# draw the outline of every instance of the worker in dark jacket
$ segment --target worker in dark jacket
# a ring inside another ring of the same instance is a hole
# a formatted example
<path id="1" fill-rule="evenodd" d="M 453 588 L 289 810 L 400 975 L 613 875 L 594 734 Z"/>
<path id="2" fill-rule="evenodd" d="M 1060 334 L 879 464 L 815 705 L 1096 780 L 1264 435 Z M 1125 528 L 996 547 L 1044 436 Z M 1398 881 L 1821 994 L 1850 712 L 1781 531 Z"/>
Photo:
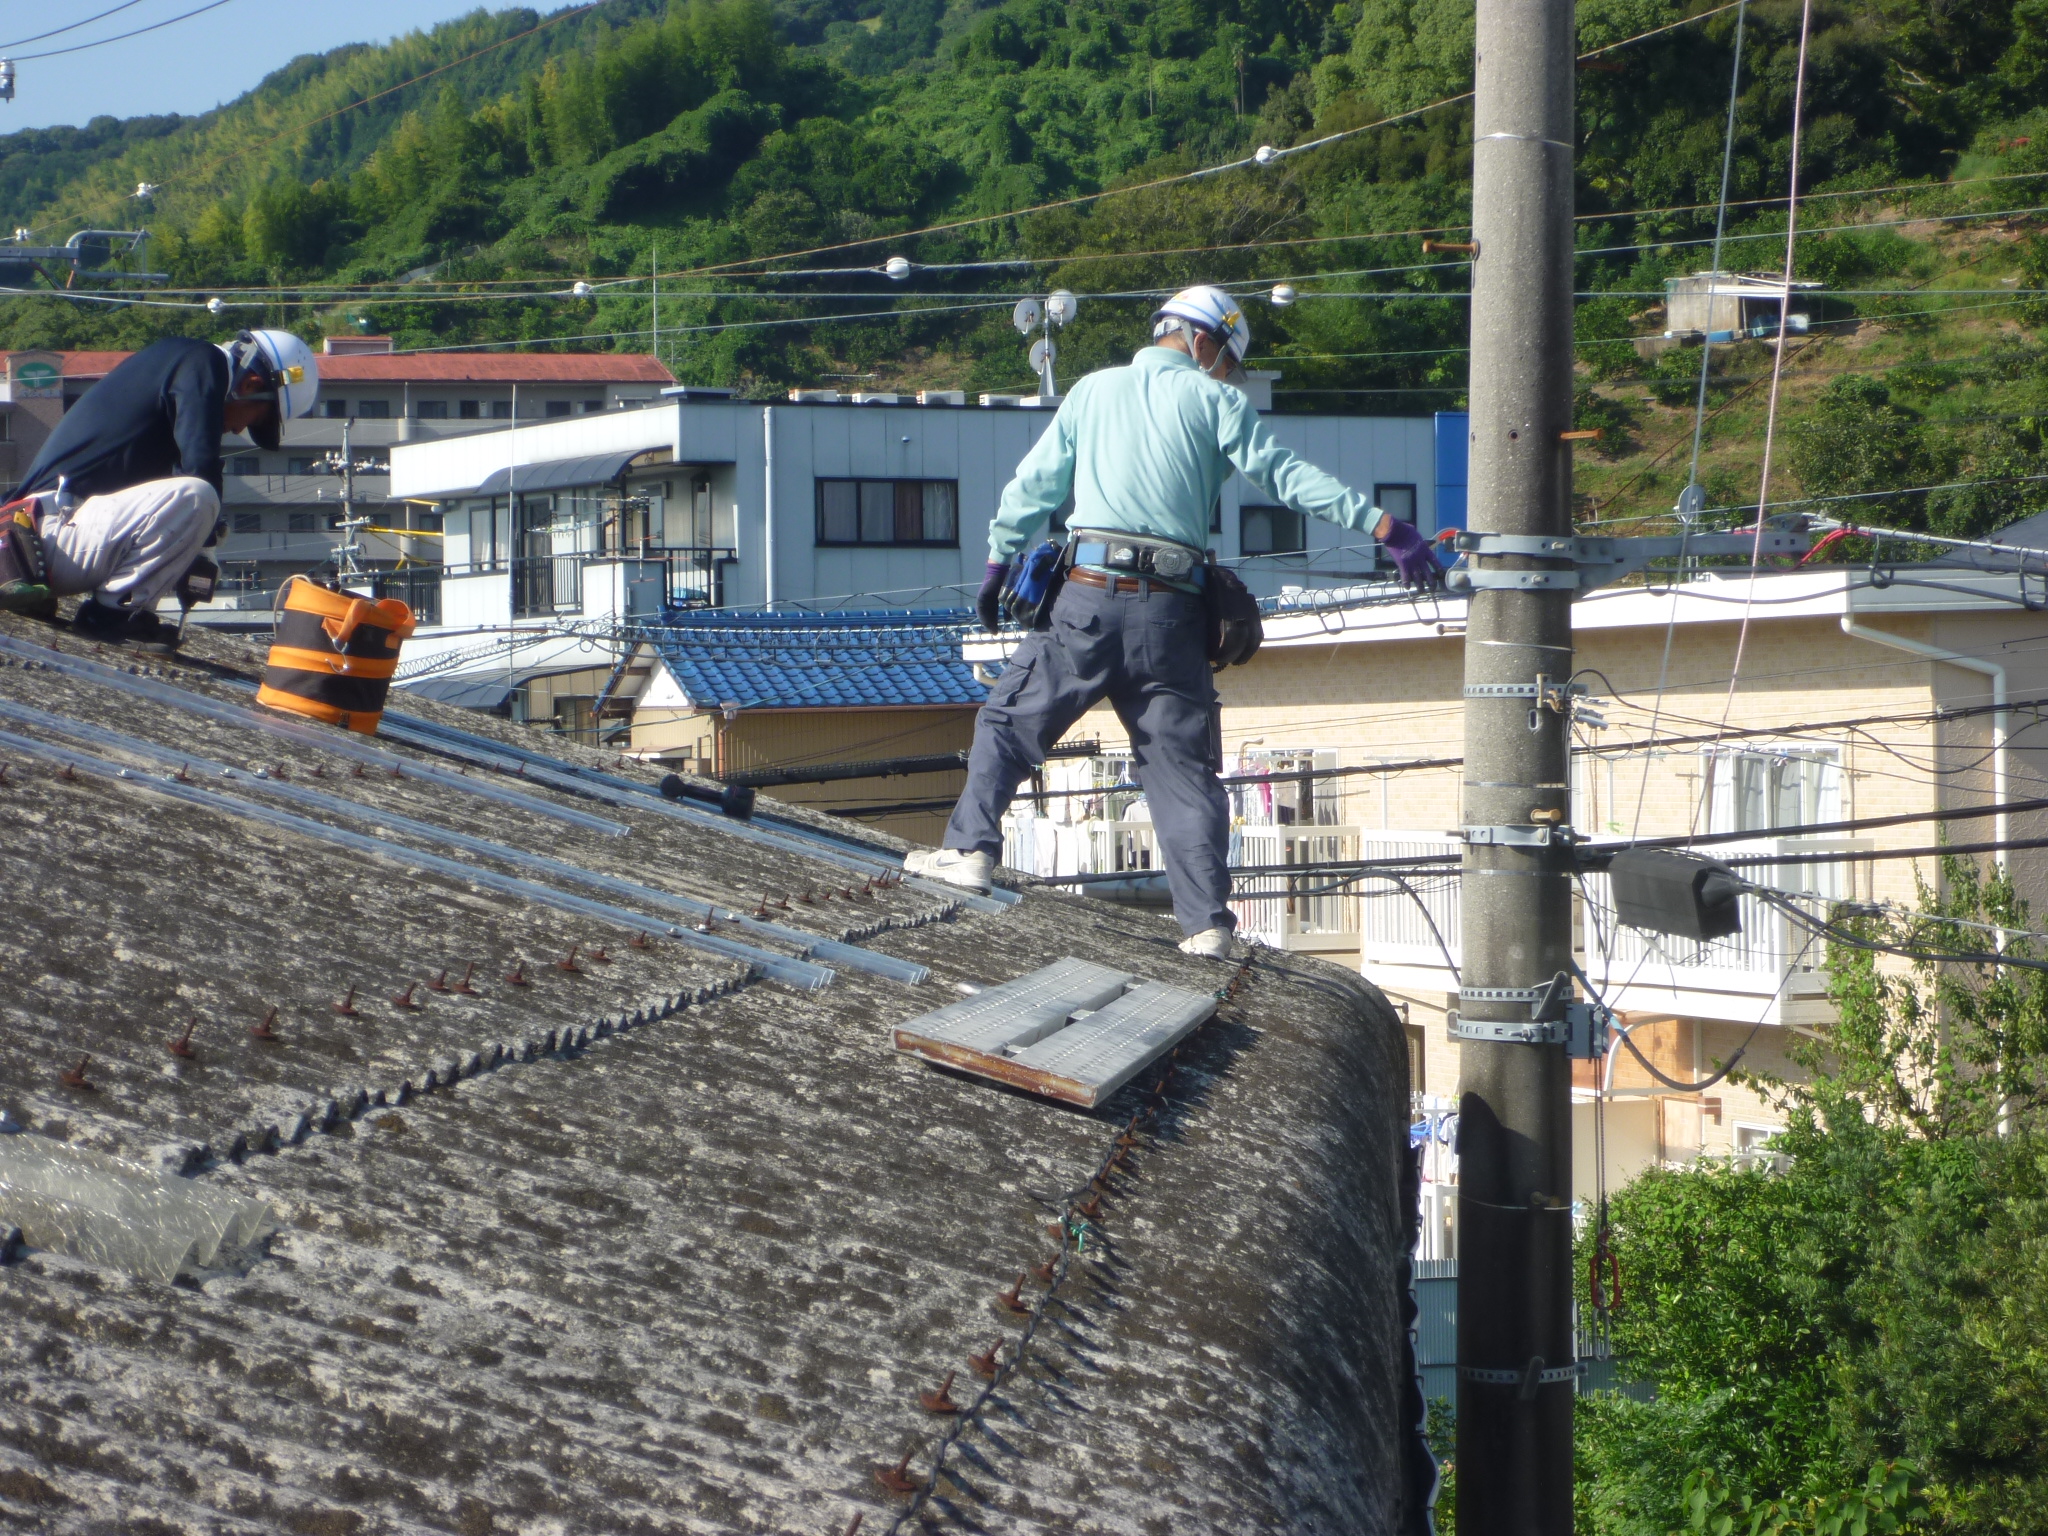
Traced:
<path id="1" fill-rule="evenodd" d="M 161 339 L 121 363 L 74 406 L 56 427 L 22 483 L 19 494 L 33 497 L 49 596 L 91 594 L 73 619 L 74 627 L 100 638 L 166 649 L 171 629 L 155 617 L 155 603 L 190 569 L 220 521 L 223 435 L 246 432 L 260 447 L 278 448 L 283 421 L 310 411 L 318 390 L 318 364 L 304 343 L 287 332 L 249 331 L 223 347 L 185 338 Z"/>

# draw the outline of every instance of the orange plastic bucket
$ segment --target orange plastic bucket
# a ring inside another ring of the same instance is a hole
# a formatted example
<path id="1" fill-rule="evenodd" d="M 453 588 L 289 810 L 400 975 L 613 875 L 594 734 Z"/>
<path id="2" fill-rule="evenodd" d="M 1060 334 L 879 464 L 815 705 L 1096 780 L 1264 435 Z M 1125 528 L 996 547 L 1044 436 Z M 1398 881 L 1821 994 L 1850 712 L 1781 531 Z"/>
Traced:
<path id="1" fill-rule="evenodd" d="M 263 704 L 365 734 L 376 733 L 403 641 L 412 634 L 416 623 L 410 607 L 396 598 L 373 600 L 329 589 L 302 577 L 292 577 L 284 589 L 272 646 L 258 698 Z"/>

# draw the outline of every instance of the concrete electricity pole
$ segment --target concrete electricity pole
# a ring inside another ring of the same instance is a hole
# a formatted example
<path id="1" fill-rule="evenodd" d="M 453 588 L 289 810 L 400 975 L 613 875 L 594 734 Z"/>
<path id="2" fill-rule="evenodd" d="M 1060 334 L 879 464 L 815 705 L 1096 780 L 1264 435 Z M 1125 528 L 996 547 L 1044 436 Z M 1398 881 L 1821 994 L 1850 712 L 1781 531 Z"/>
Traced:
<path id="1" fill-rule="evenodd" d="M 1466 647 L 1462 978 L 1457 1033 L 1461 1038 L 1457 1451 L 1460 1536 L 1569 1536 L 1572 1526 L 1573 1368 L 1570 1073 L 1565 1046 L 1546 1039 L 1573 955 L 1570 846 L 1553 834 L 1570 825 L 1568 770 L 1573 571 L 1570 558 L 1536 553 L 1540 539 L 1570 536 L 1573 321 L 1573 177 L 1575 34 L 1573 0 L 1477 0 L 1474 177 L 1474 243 L 1471 316 L 1469 516 L 1472 533 L 1512 537 L 1477 542 Z"/>

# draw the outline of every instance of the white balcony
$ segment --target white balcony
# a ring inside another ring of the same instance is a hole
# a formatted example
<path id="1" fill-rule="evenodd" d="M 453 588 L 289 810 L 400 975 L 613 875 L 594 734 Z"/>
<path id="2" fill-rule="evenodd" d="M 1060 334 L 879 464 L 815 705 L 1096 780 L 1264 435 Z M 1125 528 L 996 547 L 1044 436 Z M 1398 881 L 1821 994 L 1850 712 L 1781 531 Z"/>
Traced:
<path id="1" fill-rule="evenodd" d="M 1825 944 L 1776 907 L 1755 895 L 1740 898 L 1741 932 L 1703 944 L 1617 925 L 1606 876 L 1587 876 L 1583 965 L 1616 1012 L 1783 1025 L 1832 1023 L 1835 1011 L 1826 994 Z M 1745 867 L 1742 872 L 1757 882 L 1835 902 L 1869 896 L 1870 865 L 1865 861 L 1828 864 Z M 1858 852 L 1874 847 L 1869 839 L 1760 837 L 1752 841 L 1713 846 L 1714 857 L 1733 860 L 1756 855 Z"/>
<path id="2" fill-rule="evenodd" d="M 1022 800 L 1005 821 L 1004 864 L 1042 876 L 1130 872 L 1131 882 L 1094 885 L 1094 893 L 1166 902 L 1163 870 L 1150 820 L 1089 820 L 1067 823 L 1036 815 Z M 1231 902 L 1241 933 L 1275 948 L 1341 955 L 1347 960 L 1358 948 L 1357 900 L 1349 888 L 1325 891 L 1330 877 L 1273 874 L 1251 877 L 1239 885 L 1240 896 Z M 1234 867 L 1317 863 L 1358 858 L 1358 828 L 1342 826 L 1259 826 L 1233 828 L 1231 861 Z"/>

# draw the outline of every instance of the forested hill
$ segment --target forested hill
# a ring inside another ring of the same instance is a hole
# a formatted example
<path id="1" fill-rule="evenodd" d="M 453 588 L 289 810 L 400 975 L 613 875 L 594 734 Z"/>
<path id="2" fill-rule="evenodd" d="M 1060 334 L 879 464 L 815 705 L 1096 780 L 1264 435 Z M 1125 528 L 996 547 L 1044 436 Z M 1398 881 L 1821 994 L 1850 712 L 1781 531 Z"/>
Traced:
<path id="1" fill-rule="evenodd" d="M 1024 387 L 1029 377 L 1007 315 L 1013 295 L 1065 285 L 1085 298 L 1060 362 L 1068 376 L 1132 346 L 1156 290 L 1190 280 L 1293 284 L 1305 295 L 1291 307 L 1252 306 L 1260 356 L 1281 359 L 1290 409 L 1433 410 L 1462 397 L 1465 266 L 1420 241 L 1468 218 L 1469 103 L 1454 102 L 1282 163 L 933 234 L 888 236 L 1139 182 L 1376 122 L 1470 89 L 1470 0 L 822 0 L 610 0 L 584 13 L 484 12 L 395 43 L 299 59 L 217 113 L 0 137 L 0 214 L 53 240 L 79 227 L 147 223 L 146 263 L 172 277 L 162 307 L 115 307 L 50 296 L 0 302 L 0 344 L 130 346 L 169 329 L 211 334 L 258 321 L 314 332 L 376 328 L 411 346 L 513 340 L 645 351 L 652 312 L 648 283 L 606 288 L 603 281 L 663 269 L 661 354 L 686 378 L 765 393 L 830 374 L 969 388 Z M 1825 197 L 1802 218 L 1801 272 L 1871 294 L 1837 311 L 1884 324 L 1908 288 L 2042 287 L 2031 222 L 2048 179 L 1986 180 L 2048 170 L 2048 11 L 2032 0 L 1880 0 L 1813 9 L 1802 186 L 1816 195 L 1935 183 L 1931 190 Z M 1583 403 L 1618 462 L 1650 446 L 1669 395 L 1624 339 L 1660 327 L 1661 279 L 1705 266 L 1716 215 L 1737 9 L 1629 42 L 1707 7 L 1662 0 L 1581 0 L 1581 46 L 1623 45 L 1586 62 L 1579 79 Z M 1756 0 L 1745 13 L 1726 266 L 1771 269 L 1782 259 L 1785 190 L 1800 7 Z M 761 276 L 764 257 L 842 245 L 844 249 Z M 921 265 L 907 284 L 866 271 L 898 253 Z M 2034 314 L 2010 299 L 1977 342 Z"/>

